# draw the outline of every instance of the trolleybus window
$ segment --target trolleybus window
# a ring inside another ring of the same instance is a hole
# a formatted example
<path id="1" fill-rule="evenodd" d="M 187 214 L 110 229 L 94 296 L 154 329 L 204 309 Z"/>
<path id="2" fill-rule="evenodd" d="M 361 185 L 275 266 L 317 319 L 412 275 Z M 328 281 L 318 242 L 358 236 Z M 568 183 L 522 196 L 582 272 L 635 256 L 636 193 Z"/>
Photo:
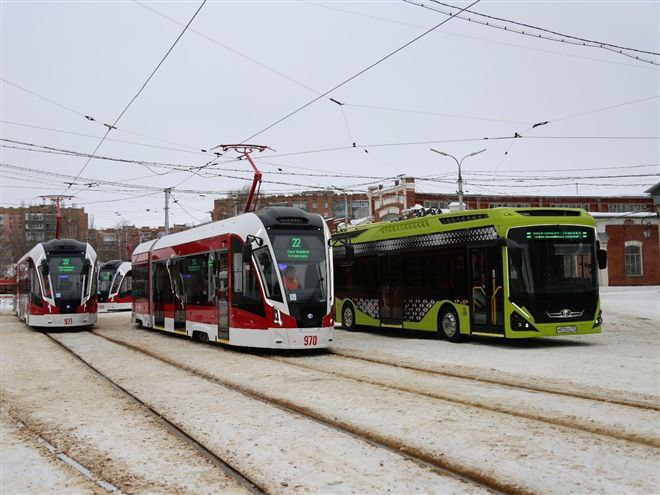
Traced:
<path id="1" fill-rule="evenodd" d="M 527 307 L 538 321 L 544 321 L 552 314 L 565 308 L 580 313 L 579 316 L 591 317 L 595 311 L 597 298 L 597 271 L 593 228 L 574 226 L 556 226 L 552 227 L 535 227 L 510 229 L 509 236 L 516 243 L 509 247 L 509 275 L 511 300 L 521 306 Z"/>
<path id="2" fill-rule="evenodd" d="M 596 265 L 593 229 L 577 227 L 537 227 L 512 229 L 508 236 L 519 244 L 521 255 L 511 254 L 510 259 L 510 276 L 513 288 L 533 293 L 546 293 L 591 291 L 596 289 Z"/>

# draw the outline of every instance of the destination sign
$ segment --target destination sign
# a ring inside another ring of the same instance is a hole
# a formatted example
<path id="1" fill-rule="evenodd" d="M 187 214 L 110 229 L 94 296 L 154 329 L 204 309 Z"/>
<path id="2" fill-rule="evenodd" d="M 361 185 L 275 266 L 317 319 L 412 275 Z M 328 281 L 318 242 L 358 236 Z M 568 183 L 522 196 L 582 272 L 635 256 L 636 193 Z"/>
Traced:
<path id="1" fill-rule="evenodd" d="M 530 231 L 526 232 L 526 239 L 531 240 L 557 239 L 588 240 L 588 231 L 553 231 L 545 230 L 543 231 Z"/>
<path id="2" fill-rule="evenodd" d="M 76 266 L 70 263 L 70 258 L 62 258 L 62 259 L 58 267 L 59 272 L 62 273 L 70 273 L 75 271 L 76 270 Z"/>
<path id="3" fill-rule="evenodd" d="M 286 252 L 289 259 L 308 259 L 310 256 L 310 250 L 305 248 L 300 237 L 295 236 L 291 238 L 290 245 Z"/>

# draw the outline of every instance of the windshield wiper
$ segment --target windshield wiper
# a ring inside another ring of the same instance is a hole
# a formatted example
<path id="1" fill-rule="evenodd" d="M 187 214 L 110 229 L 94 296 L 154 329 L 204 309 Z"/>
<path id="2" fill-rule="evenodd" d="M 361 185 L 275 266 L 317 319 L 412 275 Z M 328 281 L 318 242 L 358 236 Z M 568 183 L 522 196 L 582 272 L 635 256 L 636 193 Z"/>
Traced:
<path id="1" fill-rule="evenodd" d="M 320 290 L 322 286 L 323 280 L 324 282 L 324 276 L 320 276 L 317 281 L 317 283 L 313 291 L 310 295 L 304 302 L 306 304 L 312 302 L 312 301 L 316 296 L 317 292 L 319 292 L 319 297 L 322 296 L 322 291 Z"/>

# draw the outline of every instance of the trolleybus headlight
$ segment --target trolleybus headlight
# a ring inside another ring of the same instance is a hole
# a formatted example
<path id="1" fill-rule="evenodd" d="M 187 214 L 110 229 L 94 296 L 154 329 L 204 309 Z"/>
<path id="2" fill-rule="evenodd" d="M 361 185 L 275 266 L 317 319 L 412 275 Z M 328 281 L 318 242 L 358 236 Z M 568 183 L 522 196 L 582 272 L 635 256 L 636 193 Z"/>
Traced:
<path id="1" fill-rule="evenodd" d="M 520 315 L 516 312 L 511 313 L 511 326 L 512 330 L 517 331 L 539 331 L 535 327 Z"/>
<path id="2" fill-rule="evenodd" d="M 599 310 L 599 313 L 597 318 L 592 328 L 594 328 L 602 326 L 603 321 L 602 316 L 602 310 Z"/>

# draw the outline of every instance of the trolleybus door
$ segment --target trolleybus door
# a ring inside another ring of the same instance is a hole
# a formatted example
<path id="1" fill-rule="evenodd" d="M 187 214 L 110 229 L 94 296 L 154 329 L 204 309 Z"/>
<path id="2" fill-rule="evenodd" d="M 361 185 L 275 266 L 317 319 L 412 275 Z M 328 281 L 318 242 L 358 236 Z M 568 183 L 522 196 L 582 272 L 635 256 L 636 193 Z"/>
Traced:
<path id="1" fill-rule="evenodd" d="M 501 247 L 493 246 L 469 249 L 470 305 L 471 325 L 475 330 L 488 332 L 503 333 L 503 299 Z"/>
<path id="2" fill-rule="evenodd" d="M 381 324 L 388 325 L 395 325 L 399 326 L 402 324 L 401 285 L 401 257 L 399 253 L 392 255 L 384 255 L 378 257 L 378 275 L 380 316 Z"/>
<path id="3" fill-rule="evenodd" d="M 216 272 L 215 277 L 216 299 L 216 303 L 218 319 L 218 339 L 229 340 L 229 300 L 228 302 L 229 280 L 228 253 L 226 250 L 216 253 Z"/>

